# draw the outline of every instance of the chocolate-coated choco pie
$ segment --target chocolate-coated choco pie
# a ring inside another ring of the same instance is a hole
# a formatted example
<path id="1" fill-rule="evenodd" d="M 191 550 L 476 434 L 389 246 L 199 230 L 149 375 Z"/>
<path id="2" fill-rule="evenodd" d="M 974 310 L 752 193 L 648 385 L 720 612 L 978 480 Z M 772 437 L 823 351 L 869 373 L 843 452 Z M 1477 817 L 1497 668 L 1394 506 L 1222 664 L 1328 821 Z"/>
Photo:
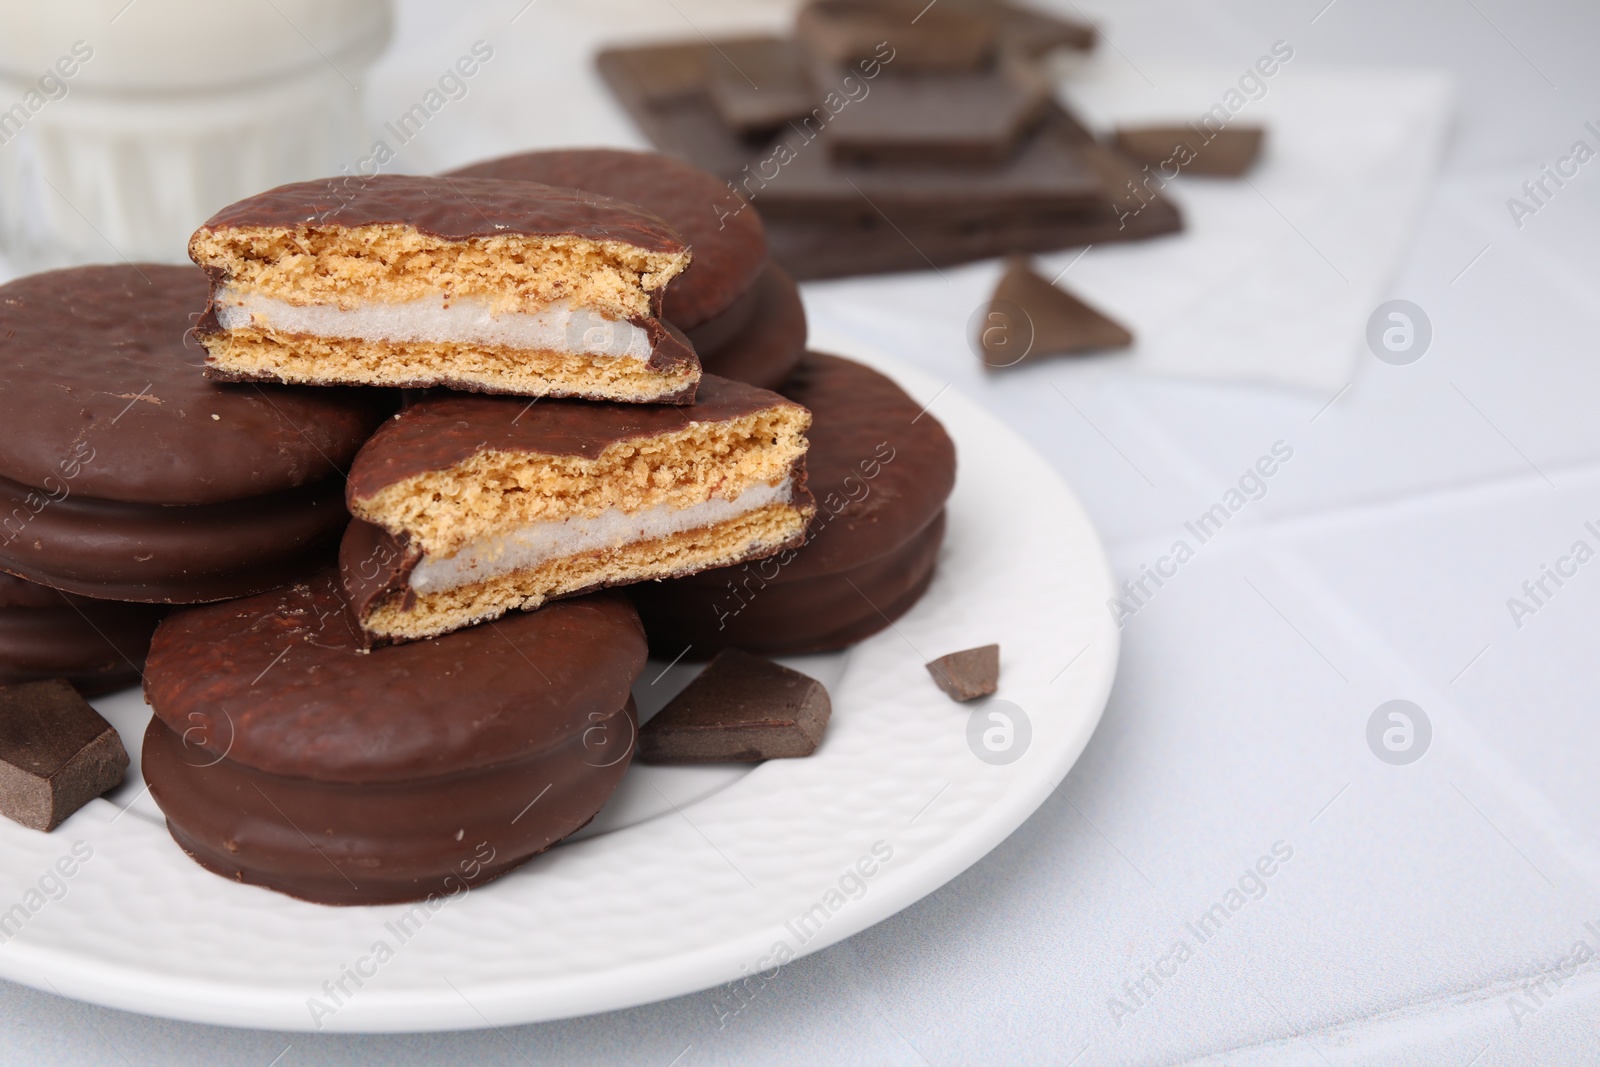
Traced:
<path id="1" fill-rule="evenodd" d="M 432 640 L 365 650 L 332 569 L 299 583 L 251 598 L 174 612 L 156 632 L 146 670 L 146 696 L 156 713 L 144 738 L 143 773 L 176 841 L 201 865 L 223 876 L 326 904 L 377 904 L 451 895 L 503 874 L 586 824 L 611 795 L 631 759 L 637 729 L 630 688 L 645 664 L 646 640 L 627 598 L 611 593 L 567 600 Z"/>
<path id="2" fill-rule="evenodd" d="M 659 319 L 665 287 L 691 262 L 687 247 L 668 223 L 642 209 L 590 193 L 494 179 L 382 175 L 297 183 L 267 191 L 224 208 L 191 237 L 189 255 L 213 277 L 210 303 L 199 330 L 212 376 L 232 380 L 451 388 L 528 396 L 574 396 L 630 402 L 686 403 L 692 399 L 701 368 L 686 338 Z"/>
<path id="3" fill-rule="evenodd" d="M 840 648 L 878 631 L 911 608 L 930 583 L 944 532 L 944 503 L 954 485 L 956 462 L 953 444 L 938 421 L 884 375 L 853 361 L 812 351 L 780 392 L 813 412 L 807 467 L 817 510 L 803 546 L 760 561 L 665 581 L 629 586 L 658 656 L 706 658 L 725 646 L 768 655 L 800 654 Z"/>
<path id="4" fill-rule="evenodd" d="M 386 394 L 371 391 L 274 389 L 219 384 L 202 374 L 203 352 L 188 334 L 207 297 L 207 278 L 197 268 L 145 264 L 84 267 L 32 275 L 0 286 L 0 570 L 86 597 L 183 604 L 246 595 L 280 584 L 305 569 L 307 557 L 328 546 L 344 527 L 342 471 L 382 416 Z"/>
<path id="5" fill-rule="evenodd" d="M 668 221 L 682 236 L 692 253 L 693 264 L 667 288 L 663 315 L 687 334 L 706 372 L 772 389 L 785 379 L 805 353 L 806 321 L 797 286 L 787 272 L 768 259 L 765 229 L 758 215 L 712 173 L 660 153 L 592 148 L 533 151 L 479 163 L 451 172 L 451 176 L 527 181 L 580 189 L 638 205 Z"/>
<path id="6" fill-rule="evenodd" d="M 815 506 L 806 489 L 807 410 L 769 390 L 705 375 L 694 404 L 678 406 L 549 401 L 532 406 L 514 398 L 434 394 L 406 408 L 374 434 L 352 464 L 346 503 L 357 518 L 340 547 L 341 573 L 360 624 L 377 639 L 414 639 L 440 634 L 520 608 L 532 610 L 547 600 L 603 587 L 679 575 L 756 559 L 799 545 Z"/>

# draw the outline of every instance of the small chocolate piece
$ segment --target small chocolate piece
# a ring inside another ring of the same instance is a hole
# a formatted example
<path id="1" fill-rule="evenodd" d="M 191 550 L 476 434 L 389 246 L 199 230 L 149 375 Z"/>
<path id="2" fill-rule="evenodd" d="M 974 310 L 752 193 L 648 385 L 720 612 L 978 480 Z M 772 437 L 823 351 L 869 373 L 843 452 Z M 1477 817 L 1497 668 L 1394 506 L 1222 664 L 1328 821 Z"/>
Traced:
<path id="1" fill-rule="evenodd" d="M 0 813 L 29 828 L 48 832 L 91 800 L 120 784 L 130 760 L 115 729 L 102 717 L 65 680 L 55 679 L 0 688 Z"/>
<path id="2" fill-rule="evenodd" d="M 857 106 L 843 108 L 825 127 L 824 136 L 835 161 L 868 165 L 941 168 L 955 166 L 990 167 L 1002 165 L 1014 155 L 1025 134 L 1039 124 L 1050 98 L 1051 86 L 1030 61 L 1004 59 L 991 70 L 954 74 L 909 74 L 889 72 L 871 83 L 870 95 Z M 827 84 L 840 83 L 844 71 L 821 80 Z"/>
<path id="3" fill-rule="evenodd" d="M 809 54 L 797 40 L 771 37 L 724 40 L 707 62 L 707 92 L 723 123 L 741 135 L 770 133 L 786 123 L 807 116 L 822 98 L 814 89 L 808 72 Z"/>
<path id="4" fill-rule="evenodd" d="M 683 764 L 725 762 L 752 762 L 775 758 L 797 758 L 811 755 L 820 743 L 831 713 L 831 703 L 825 687 L 817 680 L 766 659 L 731 648 L 721 651 L 698 676 L 640 730 L 640 762 L 658 764 Z"/>
<path id="5" fill-rule="evenodd" d="M 1012 258 L 994 293 L 977 340 L 986 369 L 1000 369 L 1052 355 L 1065 355 L 1129 346 L 1133 340 L 1131 332 L 1071 294 L 1036 274 L 1024 258 Z"/>
<path id="6" fill-rule="evenodd" d="M 1221 130 L 1198 130 L 1191 126 L 1119 127 L 1112 136 L 1114 147 L 1140 164 L 1156 168 L 1177 168 L 1179 172 L 1226 177 L 1240 177 L 1253 166 L 1259 157 L 1265 136 L 1263 128 L 1258 126 L 1231 126 Z"/>
<path id="7" fill-rule="evenodd" d="M 958 703 L 993 694 L 997 690 L 999 674 L 999 644 L 990 644 L 941 656 L 925 665 L 940 689 Z"/>
<path id="8" fill-rule="evenodd" d="M 874 59 L 884 61 L 888 56 L 902 70 L 949 72 L 977 70 L 992 61 L 995 51 L 998 25 L 992 12 L 980 10 L 958 10 L 912 0 L 812 0 L 798 12 L 795 32 L 820 59 L 839 65 L 848 65 Z"/>
<path id="9" fill-rule="evenodd" d="M 1098 36 L 1094 27 L 1086 23 L 1064 18 L 1028 7 L 1005 3 L 996 4 L 1000 20 L 998 43 L 1001 51 L 1035 57 L 1060 48 L 1087 51 L 1095 46 Z"/>

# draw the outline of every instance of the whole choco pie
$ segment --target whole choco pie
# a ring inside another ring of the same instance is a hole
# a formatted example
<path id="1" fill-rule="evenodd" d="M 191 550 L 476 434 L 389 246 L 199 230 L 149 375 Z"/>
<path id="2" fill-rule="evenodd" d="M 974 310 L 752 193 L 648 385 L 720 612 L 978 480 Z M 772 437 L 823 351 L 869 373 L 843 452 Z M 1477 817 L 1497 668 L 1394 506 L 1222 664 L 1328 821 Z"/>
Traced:
<path id="1" fill-rule="evenodd" d="M 505 873 L 586 824 L 610 796 L 630 761 L 637 731 L 630 689 L 645 663 L 646 643 L 637 615 L 623 596 L 611 593 L 567 600 L 435 639 L 365 651 L 334 572 L 330 568 L 302 582 L 248 599 L 178 611 L 155 634 L 146 671 L 146 695 L 155 713 L 144 739 L 143 772 L 176 840 L 200 865 L 229 878 L 325 904 L 378 904 L 452 895 Z"/>
<path id="2" fill-rule="evenodd" d="M 667 221 L 682 236 L 692 252 L 693 264 L 665 290 L 664 316 L 687 334 L 706 372 L 768 388 L 776 387 L 793 369 L 805 351 L 806 324 L 797 286 L 787 272 L 769 260 L 763 221 L 722 180 L 707 171 L 659 153 L 594 148 L 533 151 L 482 162 L 451 172 L 451 177 L 492 178 L 574 188 L 638 205 Z"/>
<path id="3" fill-rule="evenodd" d="M 158 603 L 202 602 L 249 594 L 278 585 L 304 568 L 307 558 L 337 538 L 345 523 L 342 471 L 383 416 L 381 394 L 340 390 L 274 389 L 218 384 L 203 377 L 204 352 L 189 336 L 194 317 L 207 303 L 207 277 L 197 268 L 149 265 L 83 267 L 32 275 L 0 286 L 0 570 L 85 597 Z"/>
<path id="4" fill-rule="evenodd" d="M 801 654 L 841 648 L 878 631 L 911 608 L 930 584 L 944 533 L 944 504 L 955 483 L 955 446 L 937 420 L 887 377 L 852 360 L 810 351 L 780 393 L 812 411 L 807 483 L 818 505 L 804 545 L 760 561 L 670 580 L 629 586 L 657 654 L 702 659 L 727 646 L 767 655 Z"/>

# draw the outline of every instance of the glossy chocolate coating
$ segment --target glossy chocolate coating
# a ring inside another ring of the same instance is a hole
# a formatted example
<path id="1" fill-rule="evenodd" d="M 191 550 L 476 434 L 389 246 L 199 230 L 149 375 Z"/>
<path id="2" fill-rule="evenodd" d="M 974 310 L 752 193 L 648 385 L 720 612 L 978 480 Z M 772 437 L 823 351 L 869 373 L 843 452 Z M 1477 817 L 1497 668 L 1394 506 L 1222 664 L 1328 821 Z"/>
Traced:
<path id="1" fill-rule="evenodd" d="M 1181 230 L 1179 213 L 1169 199 L 1139 200 L 1129 190 L 1142 178 L 1132 161 L 1098 144 L 1066 111 L 1052 108 L 1054 122 L 1068 133 L 1066 152 L 1047 148 L 1038 191 L 1055 193 L 1018 205 L 997 188 L 1018 165 L 989 169 L 937 169 L 831 166 L 835 188 L 793 189 L 789 214 L 780 218 L 773 193 L 791 183 L 783 160 L 815 154 L 822 145 L 802 144 L 803 132 L 781 128 L 776 142 L 757 148 L 724 124 L 708 91 L 708 71 L 725 62 L 715 51 L 728 42 L 702 40 L 602 49 L 596 61 L 601 74 L 640 129 L 660 149 L 706 169 L 735 184 L 763 214 L 771 256 L 802 280 L 927 269 L 1009 254 L 1058 250 L 1096 243 L 1137 240 Z M 1082 47 L 1093 35 L 1063 37 L 1061 25 L 1017 9 L 1005 9 L 1002 35 L 1026 53 L 1056 40 Z M 920 172 L 949 187 L 942 203 L 921 217 L 913 217 L 917 205 L 896 187 L 900 171 Z M 1083 196 L 1084 163 L 1095 188 Z"/>
<path id="2" fill-rule="evenodd" d="M 702 658 L 727 645 L 768 655 L 797 654 L 841 647 L 881 629 L 914 604 L 930 580 L 944 532 L 943 505 L 955 483 L 955 448 L 940 424 L 888 378 L 854 361 L 812 352 L 781 392 L 813 411 L 808 457 L 809 483 L 819 505 L 804 546 L 763 561 L 630 588 L 656 651 L 671 658 L 690 646 L 689 658 Z"/>
<path id="3" fill-rule="evenodd" d="M 892 552 L 849 569 L 788 582 L 782 568 L 775 568 L 780 578 L 762 585 L 761 574 L 774 574 L 776 559 L 658 583 L 642 583 L 628 587 L 650 635 L 652 652 L 661 659 L 703 660 L 726 646 L 768 656 L 801 655 L 844 648 L 884 629 L 914 606 L 931 582 L 946 528 L 943 510 L 925 528 Z"/>
<path id="4" fill-rule="evenodd" d="M 689 339 L 675 325 L 653 318 L 629 320 L 646 333 L 651 347 L 646 366 L 658 372 L 672 373 L 686 365 L 699 366 L 697 355 Z M 459 391 L 492 394 L 506 392 L 470 378 L 459 377 L 447 366 L 438 371 L 407 381 L 392 382 L 390 387 L 405 390 L 441 387 Z M 252 373 L 230 370 L 214 364 L 207 364 L 204 372 L 207 378 L 220 382 L 283 384 L 283 378 L 271 372 Z M 697 377 L 674 392 L 658 396 L 652 403 L 683 404 L 692 402 L 696 392 Z M 200 320 L 198 331 L 209 336 L 221 332 L 214 299 Z M 307 384 L 319 387 L 337 387 L 345 384 L 336 379 L 312 379 Z M 599 400 L 604 398 L 583 393 L 581 387 L 571 395 Z"/>
<path id="5" fill-rule="evenodd" d="M 307 581 L 254 598 L 175 613 L 157 632 L 146 673 L 146 695 L 156 712 L 145 738 L 142 769 L 177 841 L 199 863 L 222 875 L 326 904 L 371 904 L 449 895 L 503 873 L 587 823 L 610 796 L 631 758 L 637 729 L 629 691 L 646 658 L 643 632 L 625 597 L 606 595 L 571 600 L 438 638 L 364 652 L 334 572 L 325 570 Z"/>
<path id="6" fill-rule="evenodd" d="M 65 678 L 87 696 L 137 684 L 153 631 L 165 609 L 148 605 L 100 601 L 71 595 L 0 572 L 0 686 L 49 678 Z"/>
<path id="7" fill-rule="evenodd" d="M 143 772 L 178 844 L 201 865 L 219 875 L 319 903 L 347 905 L 378 904 L 451 896 L 504 874 L 588 823 L 611 795 L 631 760 L 637 721 L 630 699 L 625 707 L 597 716 L 538 752 L 481 769 L 424 780 L 358 783 L 328 782 L 270 774 L 211 754 L 155 718 L 144 735 Z"/>
<path id="8" fill-rule="evenodd" d="M 188 335 L 207 298 L 207 276 L 196 268 L 146 264 L 73 268 L 25 277 L 0 286 L 0 477 L 50 494 L 151 505 L 203 505 L 274 493 L 321 481 L 339 473 L 381 418 L 382 394 L 372 391 L 234 386 L 208 381 L 202 373 L 205 351 Z"/>
<path id="9" fill-rule="evenodd" d="M 602 595 L 565 601 L 439 637 L 365 652 L 331 567 L 304 581 L 248 599 L 174 612 L 158 627 L 147 662 L 144 691 L 158 718 L 213 756 L 280 776 L 349 783 L 404 782 L 470 772 L 534 756 L 562 743 L 623 706 L 645 659 L 645 640 L 634 610 L 621 595 Z"/>
<path id="10" fill-rule="evenodd" d="M 659 153 L 596 148 L 528 152 L 479 163 L 451 172 L 453 176 L 529 181 L 584 190 L 636 204 L 666 220 L 681 234 L 691 251 L 693 264 L 667 287 L 664 316 L 688 332 L 723 313 L 751 286 L 766 258 L 765 234 L 759 217 L 754 210 L 740 210 L 743 204 L 724 182 L 708 172 Z"/>
<path id="11" fill-rule="evenodd" d="M 346 176 L 287 184 L 247 198 L 221 210 L 201 226 L 202 232 L 244 227 L 295 229 L 321 227 L 354 228 L 377 225 L 402 225 L 443 240 L 460 241 L 483 237 L 572 235 L 591 240 L 622 242 L 654 253 L 679 254 L 687 246 L 669 223 L 641 208 L 591 192 L 546 186 L 530 189 L 530 183 L 475 177 L 435 177 L 402 175 Z"/>
<path id="12" fill-rule="evenodd" d="M 423 398 L 380 427 L 358 454 L 349 475 L 347 498 L 352 505 L 399 481 L 428 472 L 447 470 L 484 450 L 579 456 L 593 460 L 614 443 L 678 431 L 693 422 L 725 421 L 791 402 L 776 394 L 756 387 L 707 375 L 702 378 L 694 403 L 680 406 L 598 403 L 569 400 L 542 400 L 532 403 L 522 399 L 437 393 Z"/>
<path id="13" fill-rule="evenodd" d="M 807 323 L 798 287 L 784 269 L 770 260 L 751 290 L 724 314 L 704 325 L 692 335 L 704 372 L 774 390 L 790 376 L 805 354 Z M 726 320 L 742 312 L 744 318 L 719 338 Z"/>
<path id="14" fill-rule="evenodd" d="M 216 503 L 166 507 L 72 496 L 53 501 L 38 492 L 0 478 L 0 512 L 13 526 L 0 521 L 0 568 L 30 580 L 91 598 L 158 603 L 197 603 L 253 594 L 277 586 L 306 571 L 316 557 L 332 545 L 348 521 L 340 478 L 328 478 L 318 483 L 271 494 Z"/>

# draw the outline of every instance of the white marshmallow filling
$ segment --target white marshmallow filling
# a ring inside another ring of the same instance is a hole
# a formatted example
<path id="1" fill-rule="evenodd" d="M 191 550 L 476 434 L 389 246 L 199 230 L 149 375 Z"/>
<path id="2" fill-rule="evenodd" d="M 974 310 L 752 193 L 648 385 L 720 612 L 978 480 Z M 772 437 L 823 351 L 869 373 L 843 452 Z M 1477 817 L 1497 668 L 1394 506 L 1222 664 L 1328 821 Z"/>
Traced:
<path id="1" fill-rule="evenodd" d="M 227 285 L 217 293 L 217 321 L 228 331 L 254 326 L 281 333 L 327 338 L 354 338 L 372 341 L 435 343 L 549 351 L 648 360 L 652 354 L 648 331 L 629 322 L 609 319 L 588 308 L 574 308 L 566 301 L 555 302 L 536 312 L 495 312 L 489 301 L 481 298 L 454 298 L 446 301 L 443 295 L 396 303 L 370 303 L 346 310 L 329 304 L 295 305 L 276 298 L 243 292 Z"/>
<path id="2" fill-rule="evenodd" d="M 451 556 L 442 558 L 424 557 L 412 571 L 408 583 L 417 594 L 438 593 L 537 566 L 550 560 L 652 540 L 716 525 L 771 504 L 791 500 L 791 481 L 787 479 L 776 485 L 758 483 L 731 499 L 715 497 L 683 509 L 659 505 L 630 513 L 613 507 L 594 517 L 572 517 L 526 524 L 506 533 L 473 541 Z"/>

